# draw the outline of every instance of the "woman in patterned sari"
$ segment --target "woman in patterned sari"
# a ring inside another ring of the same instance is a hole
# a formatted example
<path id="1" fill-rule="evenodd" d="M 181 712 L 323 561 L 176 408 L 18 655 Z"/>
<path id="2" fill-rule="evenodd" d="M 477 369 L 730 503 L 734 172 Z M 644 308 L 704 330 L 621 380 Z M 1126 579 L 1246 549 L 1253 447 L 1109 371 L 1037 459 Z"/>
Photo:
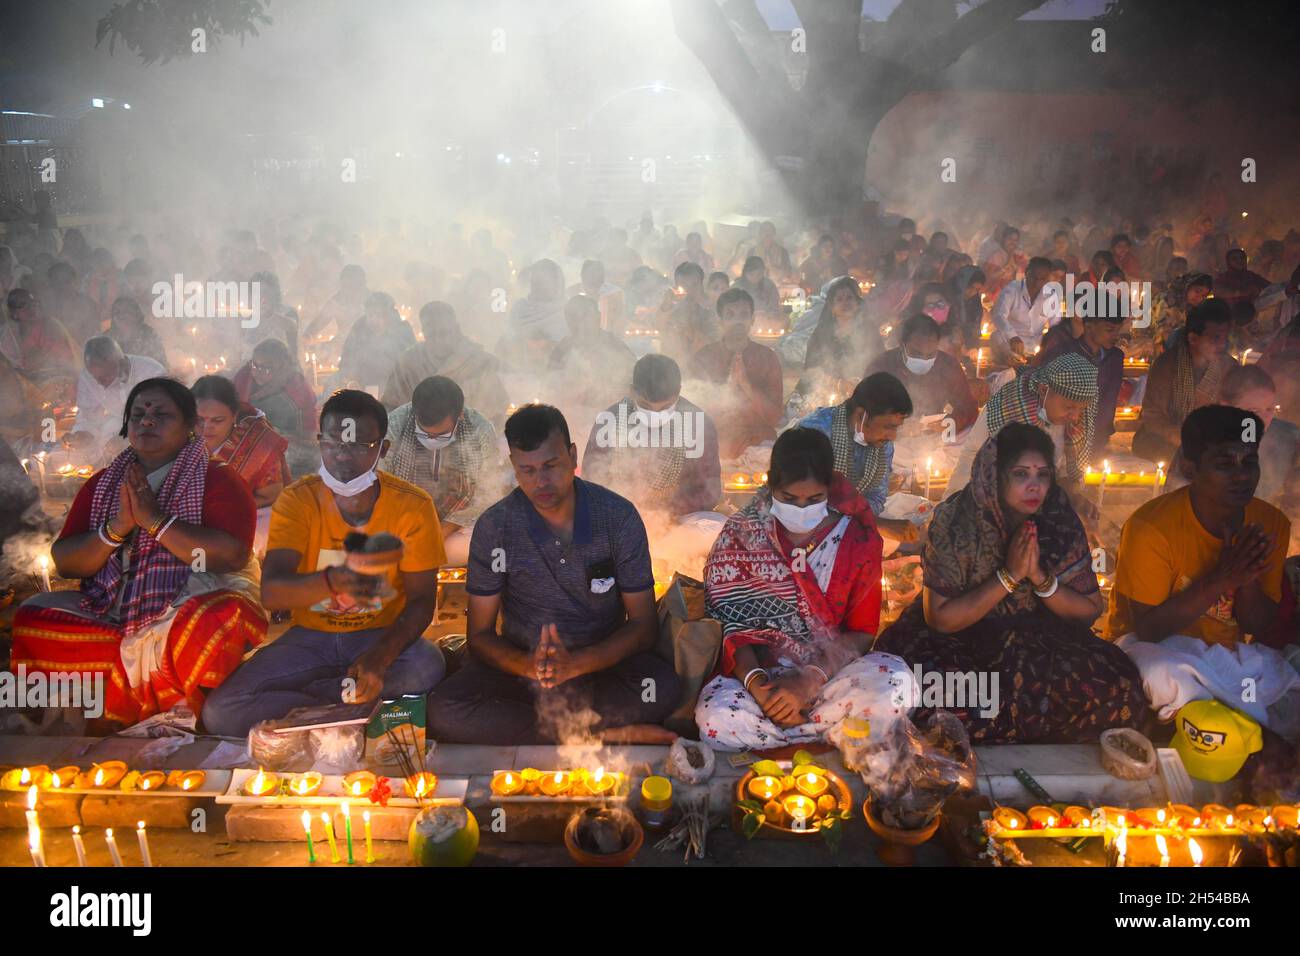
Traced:
<path id="1" fill-rule="evenodd" d="M 235 387 L 230 380 L 216 375 L 199 377 L 191 388 L 197 407 L 196 431 L 214 461 L 228 465 L 248 484 L 258 510 L 254 552 L 260 556 L 264 554 L 272 504 L 291 478 L 285 455 L 289 442 L 275 431 L 262 412 L 239 400 Z"/>
<path id="2" fill-rule="evenodd" d="M 50 554 L 61 577 L 82 579 L 79 591 L 42 592 L 23 604 L 14 619 L 11 666 L 25 665 L 28 672 L 98 674 L 104 676 L 103 718 L 127 726 L 185 700 L 198 717 L 207 691 L 218 686 L 237 667 L 248 644 L 262 644 L 268 626 L 257 596 L 257 562 L 250 557 L 255 521 L 255 506 L 246 483 L 231 469 L 212 460 L 193 430 L 196 417 L 195 399 L 181 383 L 157 377 L 139 382 L 127 399 L 122 432 L 130 446 L 81 488 Z"/>
<path id="3" fill-rule="evenodd" d="M 1004 426 L 977 454 L 970 484 L 937 506 L 922 559 L 925 583 L 923 600 L 912 604 L 876 641 L 875 650 L 900 655 L 926 673 L 992 674 L 996 702 L 989 713 L 976 704 L 963 708 L 950 699 L 944 705 L 962 718 L 974 743 L 1094 742 L 1104 728 L 1136 725 L 1148 709 L 1140 676 L 1132 662 L 1089 629 L 1103 608 L 1083 526 L 1054 477 L 1054 448 L 1045 431 L 1015 421 Z"/>
<path id="4" fill-rule="evenodd" d="M 729 518 L 708 556 L 705 573 L 708 614 L 722 623 L 723 639 L 717 671 L 701 692 L 695 714 L 702 738 L 720 749 L 766 750 L 825 738 L 835 744 L 839 726 L 846 717 L 870 719 L 874 733 L 883 732 L 903 712 L 914 681 L 902 658 L 867 651 L 879 624 L 882 543 L 869 505 L 844 477 L 833 470 L 833 452 L 828 438 L 816 430 L 796 427 L 779 436 L 773 448 L 767 487 L 744 509 Z"/>

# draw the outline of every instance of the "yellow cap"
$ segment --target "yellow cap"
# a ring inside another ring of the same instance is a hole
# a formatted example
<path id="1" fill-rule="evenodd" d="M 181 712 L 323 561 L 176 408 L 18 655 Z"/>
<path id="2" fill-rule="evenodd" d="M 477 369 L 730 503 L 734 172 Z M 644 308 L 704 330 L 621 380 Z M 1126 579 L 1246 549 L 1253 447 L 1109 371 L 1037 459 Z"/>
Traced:
<path id="1" fill-rule="evenodd" d="M 1249 756 L 1262 748 L 1262 734 L 1259 724 L 1237 711 L 1216 700 L 1195 700 L 1183 706 L 1175 716 L 1176 730 L 1172 745 L 1179 755 L 1187 771 L 1192 777 L 1209 782 L 1225 782 L 1236 775 Z"/>
<path id="2" fill-rule="evenodd" d="M 643 782 L 641 789 L 643 804 L 650 809 L 663 809 L 672 801 L 672 783 L 668 778 L 661 776 L 648 776 Z"/>

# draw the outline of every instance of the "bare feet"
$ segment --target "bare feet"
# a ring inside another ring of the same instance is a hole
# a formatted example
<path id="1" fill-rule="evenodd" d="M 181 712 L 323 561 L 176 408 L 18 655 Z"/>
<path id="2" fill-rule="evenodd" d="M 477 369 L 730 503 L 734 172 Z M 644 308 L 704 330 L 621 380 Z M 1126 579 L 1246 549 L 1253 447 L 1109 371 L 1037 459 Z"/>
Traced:
<path id="1" fill-rule="evenodd" d="M 677 739 L 678 735 L 659 725 L 645 724 L 636 724 L 619 727 L 608 728 L 601 732 L 600 736 L 603 743 L 670 745 Z"/>

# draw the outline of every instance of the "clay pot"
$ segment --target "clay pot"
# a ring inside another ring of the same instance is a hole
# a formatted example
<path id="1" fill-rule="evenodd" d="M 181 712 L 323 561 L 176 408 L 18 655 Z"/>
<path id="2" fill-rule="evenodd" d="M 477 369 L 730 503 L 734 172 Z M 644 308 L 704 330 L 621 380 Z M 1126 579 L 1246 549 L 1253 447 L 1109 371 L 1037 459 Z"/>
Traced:
<path id="1" fill-rule="evenodd" d="M 611 808 L 606 811 L 618 816 L 627 842 L 623 849 L 615 853 L 607 854 L 590 853 L 579 844 L 577 837 L 577 829 L 582 817 L 581 812 L 572 816 L 564 830 L 564 843 L 572 859 L 581 866 L 608 867 L 619 867 L 627 865 L 638 853 L 644 843 L 644 831 L 640 824 L 630 812 L 621 808 Z"/>
<path id="2" fill-rule="evenodd" d="M 877 850 L 878 855 L 883 862 L 891 866 L 912 866 L 915 861 L 915 848 L 930 839 L 937 830 L 942 816 L 938 814 L 929 824 L 920 829 L 908 830 L 888 826 L 874 816 L 868 799 L 863 805 L 863 812 L 869 827 L 882 841 L 881 845 Z"/>

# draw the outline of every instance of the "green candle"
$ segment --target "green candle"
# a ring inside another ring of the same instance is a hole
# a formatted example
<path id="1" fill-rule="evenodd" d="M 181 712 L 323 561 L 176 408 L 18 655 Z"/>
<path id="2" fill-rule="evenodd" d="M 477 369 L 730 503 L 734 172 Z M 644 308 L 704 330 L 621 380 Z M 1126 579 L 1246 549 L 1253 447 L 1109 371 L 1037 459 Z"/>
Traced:
<path id="1" fill-rule="evenodd" d="M 347 801 L 343 801 L 342 806 L 342 811 L 345 821 L 345 831 L 347 846 L 347 861 L 350 865 L 354 863 L 353 849 L 352 830 L 350 812 L 350 808 Z"/>
<path id="2" fill-rule="evenodd" d="M 304 810 L 302 816 L 302 820 L 306 835 L 309 864 L 314 864 L 316 860 L 311 830 L 311 817 L 309 811 Z"/>

